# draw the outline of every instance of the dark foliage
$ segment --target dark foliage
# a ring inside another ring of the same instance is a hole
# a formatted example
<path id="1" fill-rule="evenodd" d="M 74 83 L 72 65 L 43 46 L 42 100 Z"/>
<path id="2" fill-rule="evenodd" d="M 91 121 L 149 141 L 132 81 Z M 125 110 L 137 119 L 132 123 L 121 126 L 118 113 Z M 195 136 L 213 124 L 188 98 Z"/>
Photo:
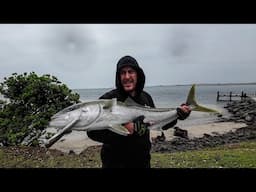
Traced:
<path id="1" fill-rule="evenodd" d="M 0 92 L 7 100 L 7 102 L 2 102 L 0 110 L 0 142 L 3 145 L 19 145 L 27 135 L 33 131 L 36 132 L 40 132 L 45 129 L 52 115 L 66 107 L 79 102 L 79 96 L 77 93 L 73 93 L 66 85 L 61 83 L 57 78 L 48 74 L 39 76 L 34 72 L 17 75 L 17 73 L 13 73 L 11 77 L 5 78 L 3 82 L 0 85 Z M 34 140 L 34 145 L 36 145 L 38 141 Z"/>

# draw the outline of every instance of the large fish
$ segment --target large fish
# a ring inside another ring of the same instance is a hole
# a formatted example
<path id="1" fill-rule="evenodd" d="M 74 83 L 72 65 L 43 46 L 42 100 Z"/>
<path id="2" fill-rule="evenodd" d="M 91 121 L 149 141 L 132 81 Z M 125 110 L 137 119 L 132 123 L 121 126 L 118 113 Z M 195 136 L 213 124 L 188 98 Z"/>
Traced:
<path id="1" fill-rule="evenodd" d="M 162 127 L 178 118 L 176 109 L 172 108 L 152 108 L 135 105 L 130 98 L 125 103 L 117 101 L 115 97 L 114 99 L 99 100 L 77 104 L 71 106 L 62 110 L 53 116 L 49 124 L 49 127 L 53 127 L 58 129 L 58 132 L 53 136 L 47 140 L 43 140 L 43 145 L 47 147 L 51 146 L 54 143 L 66 132 L 72 130 L 79 130 L 83 131 L 98 130 L 108 129 L 118 134 L 123 135 L 128 135 L 129 131 L 122 125 L 128 122 L 130 122 L 137 117 L 143 115 L 145 116 L 144 122 L 151 124 L 147 129 L 153 130 L 157 130 L 161 131 Z M 190 106 L 192 110 L 197 111 L 208 112 L 212 112 L 219 113 L 215 110 L 211 109 L 201 106 L 196 103 L 195 96 L 195 84 L 191 88 L 187 98 L 186 104 Z"/>

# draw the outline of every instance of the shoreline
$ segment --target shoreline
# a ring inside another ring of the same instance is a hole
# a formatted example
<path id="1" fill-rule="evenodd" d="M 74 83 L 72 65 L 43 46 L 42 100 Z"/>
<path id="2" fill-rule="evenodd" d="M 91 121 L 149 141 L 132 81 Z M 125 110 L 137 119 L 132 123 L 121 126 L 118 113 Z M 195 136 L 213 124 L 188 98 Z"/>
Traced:
<path id="1" fill-rule="evenodd" d="M 182 128 L 188 130 L 189 136 L 193 137 L 195 135 L 202 135 L 205 133 L 209 134 L 214 125 L 217 128 L 219 123 L 220 125 L 218 130 L 212 130 L 220 133 L 224 133 L 226 131 L 233 129 L 234 123 L 228 123 L 217 122 L 217 116 L 213 116 L 200 112 L 194 112 L 194 114 L 191 113 L 191 118 L 186 121 L 181 121 L 175 125 Z M 70 153 L 74 152 L 76 154 L 80 154 L 89 147 L 102 145 L 102 143 L 97 142 L 90 139 L 87 135 L 86 131 L 76 131 L 74 130 L 70 133 L 66 134 L 59 140 L 50 147 L 50 149 L 58 150 L 65 153 Z M 174 127 L 164 131 L 166 137 L 166 141 L 169 141 L 177 137 L 173 135 L 174 131 Z M 150 130 L 150 139 L 153 143 L 153 138 L 157 138 L 156 137 L 161 135 L 161 131 L 154 131 Z M 241 127 L 244 124 L 240 124 Z M 199 120 L 201 122 L 198 122 L 198 118 Z M 193 119 L 196 118 L 196 120 Z"/>
<path id="2" fill-rule="evenodd" d="M 186 128 L 189 134 L 190 130 L 190 138 L 183 138 L 179 137 L 173 138 L 169 140 L 163 141 L 158 141 L 152 144 L 152 152 L 175 152 L 180 151 L 195 150 L 212 147 L 215 147 L 219 145 L 237 143 L 243 141 L 256 140 L 256 103 L 254 98 L 249 98 L 244 100 L 238 101 L 228 102 L 225 107 L 231 115 L 228 117 L 220 117 L 218 122 L 207 124 L 209 125 L 201 125 L 201 130 L 199 125 L 196 126 L 198 127 L 194 127 L 195 135 L 191 134 L 193 128 L 190 127 L 190 129 Z"/>
<path id="3" fill-rule="evenodd" d="M 99 146 L 103 144 L 95 141 L 94 141 L 88 137 L 86 132 L 84 131 L 76 131 L 74 130 L 70 133 L 65 135 L 59 140 L 50 147 L 49 149 L 58 150 L 65 153 L 70 153 L 74 152 L 76 154 L 80 154 L 85 150 L 90 147 L 95 146 Z"/>
<path id="4" fill-rule="evenodd" d="M 182 129 L 187 131 L 188 133 L 188 137 L 189 139 L 200 138 L 204 136 L 206 134 L 211 135 L 220 134 L 224 134 L 230 131 L 234 131 L 242 127 L 245 127 L 246 125 L 245 123 L 227 122 L 211 122 L 213 123 L 209 123 L 198 125 L 194 125 L 190 126 L 182 127 Z M 176 138 L 178 138 L 178 136 L 174 136 L 174 128 L 170 128 L 169 130 L 164 131 L 165 137 L 166 137 L 166 141 L 170 141 Z M 161 135 L 162 134 L 158 132 L 160 131 L 151 131 L 151 139 Z"/>
<path id="5" fill-rule="evenodd" d="M 256 82 L 249 82 L 245 83 L 193 83 L 197 85 L 195 86 L 224 86 L 241 85 L 256 85 Z M 149 85 L 144 87 L 146 88 L 163 87 L 174 87 L 187 86 L 191 86 L 194 84 L 171 84 L 163 85 L 159 84 L 161 85 Z M 94 90 L 101 89 L 105 90 L 103 89 L 113 89 L 115 88 L 111 86 L 109 87 L 102 87 L 94 88 L 96 87 L 88 88 L 70 88 L 73 90 L 81 90 L 85 89 L 85 90 L 89 89 Z"/>
<path id="6" fill-rule="evenodd" d="M 238 130 L 242 128 L 248 126 L 244 123 L 230 122 L 213 122 L 211 123 L 182 127 L 182 129 L 188 131 L 188 140 L 174 135 L 174 130 L 175 129 L 171 128 L 165 131 L 164 132 L 166 138 L 167 139 L 163 142 L 154 143 L 154 138 L 161 135 L 161 131 L 150 131 L 150 138 L 152 145 L 153 150 L 155 152 L 154 145 L 158 145 L 158 148 L 166 143 L 171 142 L 178 140 L 182 140 L 186 142 L 191 139 L 191 141 L 204 138 L 206 135 L 209 136 L 224 135 L 232 132 L 234 133 Z M 100 146 L 103 144 L 92 140 L 87 136 L 86 132 L 82 131 L 82 135 L 80 131 L 72 131 L 72 133 L 65 135 L 48 149 L 60 151 L 67 154 L 74 153 L 78 155 L 82 153 L 86 150 L 91 147 Z"/>
<path id="7" fill-rule="evenodd" d="M 191 112 L 191 116 L 186 123 L 181 120 L 179 124 L 178 122 L 175 127 L 178 127 L 188 132 L 188 140 L 192 141 L 197 139 L 204 138 L 207 134 L 207 136 L 226 135 L 224 134 L 234 133 L 238 130 L 254 123 L 252 121 L 248 116 L 249 114 L 246 117 L 246 112 L 237 110 L 237 109 L 241 109 L 242 105 L 244 110 L 246 110 L 253 107 L 247 105 L 255 105 L 255 111 L 256 109 L 256 103 L 254 98 L 243 101 L 235 101 L 226 104 L 222 110 L 224 116 L 220 117 L 214 116 L 204 114 L 205 119 L 200 122 L 197 121 L 193 122 L 193 118 L 200 119 L 202 114 L 199 112 L 192 114 Z M 72 131 L 72 132 L 64 136 L 58 141 L 49 148 L 53 149 L 68 153 L 73 152 L 77 154 L 81 153 L 89 147 L 102 145 L 103 144 L 89 139 L 85 131 Z M 164 132 L 166 138 L 165 142 L 169 143 L 178 139 L 185 139 L 175 136 L 174 135 L 174 128 L 170 128 Z M 153 141 L 156 137 L 161 135 L 161 131 L 150 131 L 150 138 L 153 145 L 163 145 L 161 142 L 157 144 Z M 240 115 L 237 115 L 236 112 L 239 112 Z M 235 114 L 232 112 L 235 111 Z M 255 113 L 256 116 L 256 110 Z"/>

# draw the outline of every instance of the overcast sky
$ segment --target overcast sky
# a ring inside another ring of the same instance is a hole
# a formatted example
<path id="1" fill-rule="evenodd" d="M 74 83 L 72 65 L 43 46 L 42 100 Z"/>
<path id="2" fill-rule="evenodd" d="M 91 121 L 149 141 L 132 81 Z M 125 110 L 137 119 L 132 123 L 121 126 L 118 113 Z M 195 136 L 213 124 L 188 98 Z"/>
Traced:
<path id="1" fill-rule="evenodd" d="M 114 87 L 116 64 L 121 57 L 127 55 L 135 57 L 146 74 L 146 86 L 157 85 L 167 85 L 201 83 L 235 83 L 256 82 L 256 24 L 78 24 L 0 24 L 0 79 L 11 76 L 12 73 L 35 72 L 40 75 L 45 74 L 55 75 L 61 82 L 66 84 L 70 88 L 107 88 Z"/>

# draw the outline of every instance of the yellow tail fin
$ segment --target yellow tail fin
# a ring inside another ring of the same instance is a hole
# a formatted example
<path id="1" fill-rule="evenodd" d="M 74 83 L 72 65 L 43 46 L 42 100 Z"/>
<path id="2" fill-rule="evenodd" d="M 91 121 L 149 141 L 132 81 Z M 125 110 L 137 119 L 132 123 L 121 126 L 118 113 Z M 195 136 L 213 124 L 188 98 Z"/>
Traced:
<path id="1" fill-rule="evenodd" d="M 195 84 L 193 84 L 191 88 L 187 97 L 187 99 L 186 104 L 189 105 L 191 105 L 189 106 L 193 109 L 192 110 L 196 111 L 205 112 L 209 112 L 220 113 L 217 110 L 208 108 L 200 105 L 198 104 L 197 103 L 195 97 Z"/>

